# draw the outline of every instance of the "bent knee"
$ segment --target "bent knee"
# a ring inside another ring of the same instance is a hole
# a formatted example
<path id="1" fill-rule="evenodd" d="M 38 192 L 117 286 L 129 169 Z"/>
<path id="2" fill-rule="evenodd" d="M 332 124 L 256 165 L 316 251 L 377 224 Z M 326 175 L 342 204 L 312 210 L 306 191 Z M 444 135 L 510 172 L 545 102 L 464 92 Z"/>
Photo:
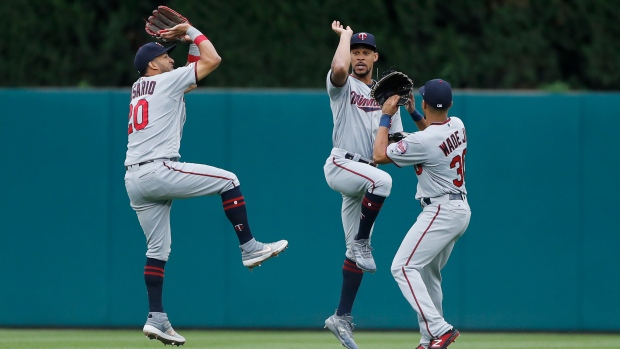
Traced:
<path id="1" fill-rule="evenodd" d="M 170 248 L 166 249 L 162 248 L 149 248 L 146 254 L 146 257 L 159 260 L 166 261 L 169 259 L 170 252 Z"/>
<path id="2" fill-rule="evenodd" d="M 230 171 L 226 177 L 227 179 L 227 183 L 226 183 L 221 191 L 221 193 L 225 192 L 234 188 L 240 186 L 240 182 L 238 178 L 234 173 L 231 172 Z"/>
<path id="3" fill-rule="evenodd" d="M 386 197 L 390 195 L 392 187 L 392 177 L 387 173 L 383 172 L 381 175 L 376 178 L 373 184 L 372 193 L 378 195 Z"/>
<path id="4" fill-rule="evenodd" d="M 393 263 L 391 267 L 391 272 L 392 274 L 395 278 L 402 275 L 403 274 L 402 265 Z"/>

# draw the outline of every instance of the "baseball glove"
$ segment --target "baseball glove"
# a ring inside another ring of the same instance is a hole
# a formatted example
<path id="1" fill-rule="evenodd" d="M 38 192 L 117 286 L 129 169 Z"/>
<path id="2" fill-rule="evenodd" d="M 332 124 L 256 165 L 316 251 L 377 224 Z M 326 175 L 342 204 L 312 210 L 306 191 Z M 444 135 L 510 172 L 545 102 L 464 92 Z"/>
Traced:
<path id="1" fill-rule="evenodd" d="M 396 132 L 394 133 L 388 134 L 388 139 L 390 143 L 393 142 L 397 142 L 407 137 L 410 133 L 406 132 Z"/>
<path id="2" fill-rule="evenodd" d="M 370 97 L 373 98 L 382 106 L 389 97 L 397 94 L 401 96 L 401 97 L 397 105 L 405 105 L 409 99 L 409 95 L 413 88 L 413 81 L 405 74 L 401 72 L 393 70 L 387 70 L 379 81 L 375 83 L 371 90 Z"/>
<path id="3" fill-rule="evenodd" d="M 148 34 L 161 41 L 179 41 L 186 42 L 185 36 L 180 36 L 173 40 L 166 40 L 161 37 L 158 32 L 164 29 L 169 29 L 181 23 L 189 23 L 189 20 L 177 12 L 166 6 L 159 6 L 145 22 L 145 30 Z"/>

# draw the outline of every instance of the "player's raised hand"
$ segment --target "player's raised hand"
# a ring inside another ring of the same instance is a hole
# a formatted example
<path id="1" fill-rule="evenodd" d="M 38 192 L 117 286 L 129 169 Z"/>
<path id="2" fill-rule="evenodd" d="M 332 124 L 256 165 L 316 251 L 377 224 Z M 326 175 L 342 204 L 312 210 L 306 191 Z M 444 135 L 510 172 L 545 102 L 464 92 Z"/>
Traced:
<path id="1" fill-rule="evenodd" d="M 190 27 L 190 23 L 181 23 L 169 29 L 165 29 L 158 31 L 161 36 L 161 37 L 167 40 L 171 40 L 176 39 L 179 37 L 185 37 L 187 31 Z"/>
<path id="2" fill-rule="evenodd" d="M 409 96 L 409 98 L 405 105 L 407 111 L 411 114 L 415 109 L 415 100 L 413 92 L 410 91 Z"/>
<path id="3" fill-rule="evenodd" d="M 388 98 L 385 102 L 382 107 L 382 113 L 384 114 L 388 114 L 392 116 L 398 111 L 398 106 L 397 104 L 401 97 L 397 94 Z"/>
<path id="4" fill-rule="evenodd" d="M 332 23 L 332 30 L 338 34 L 339 36 L 343 34 L 345 32 L 350 33 L 348 34 L 353 35 L 353 30 L 349 27 L 351 26 L 347 26 L 346 29 L 343 26 L 339 21 L 334 20 Z"/>

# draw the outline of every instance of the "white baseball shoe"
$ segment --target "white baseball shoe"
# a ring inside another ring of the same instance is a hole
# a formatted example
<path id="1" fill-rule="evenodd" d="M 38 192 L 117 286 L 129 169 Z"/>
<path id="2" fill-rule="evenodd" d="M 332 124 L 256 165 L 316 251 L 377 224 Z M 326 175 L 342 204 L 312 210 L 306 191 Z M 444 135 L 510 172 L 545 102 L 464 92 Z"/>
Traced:
<path id="1" fill-rule="evenodd" d="M 251 270 L 255 267 L 261 265 L 266 260 L 275 256 L 277 256 L 288 247 L 288 240 L 282 240 L 272 243 L 262 243 L 254 239 L 253 239 L 240 246 L 243 265 Z"/>
<path id="2" fill-rule="evenodd" d="M 374 259 L 372 255 L 372 248 L 368 239 L 360 239 L 358 240 L 354 240 L 352 247 L 352 251 L 354 255 L 356 264 L 360 269 L 367 272 L 374 273 L 376 270 L 376 265 Z"/>
<path id="3" fill-rule="evenodd" d="M 150 339 L 156 339 L 160 341 L 165 345 L 169 344 L 179 346 L 185 344 L 185 338 L 174 331 L 169 321 L 166 313 L 156 312 L 149 312 L 146 323 L 143 328 L 143 334 Z"/>
<path id="4" fill-rule="evenodd" d="M 339 316 L 335 314 L 331 316 L 325 320 L 325 328 L 329 329 L 336 337 L 345 348 L 350 349 L 358 349 L 353 337 L 353 333 L 354 325 L 352 322 L 352 317 L 347 315 Z"/>

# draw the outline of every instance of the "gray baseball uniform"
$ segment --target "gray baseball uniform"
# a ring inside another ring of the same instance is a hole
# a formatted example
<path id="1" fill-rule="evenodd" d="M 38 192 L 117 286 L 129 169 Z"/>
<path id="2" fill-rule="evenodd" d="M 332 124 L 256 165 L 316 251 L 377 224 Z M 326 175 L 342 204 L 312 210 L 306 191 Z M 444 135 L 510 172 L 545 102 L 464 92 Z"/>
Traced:
<path id="1" fill-rule="evenodd" d="M 189 86 L 196 83 L 196 62 L 152 77 L 140 77 L 133 85 L 131 102 L 129 107 L 128 146 L 125 163 L 127 170 L 125 177 L 125 184 L 132 208 L 136 211 L 140 223 L 145 233 L 148 245 L 147 257 L 167 261 L 169 256 L 171 243 L 170 212 L 173 199 L 220 194 L 240 185 L 236 175 L 228 171 L 207 165 L 178 162 L 180 143 L 186 116 L 184 92 Z"/>
<path id="2" fill-rule="evenodd" d="M 458 117 L 450 117 L 443 123 L 435 123 L 428 126 L 425 130 L 413 133 L 397 143 L 390 144 L 386 150 L 386 155 L 399 167 L 413 165 L 418 178 L 416 199 L 420 200 L 423 210 L 404 238 L 391 266 L 392 273 L 406 299 L 417 313 L 422 338 L 421 343 L 427 347 L 431 339 L 441 335 L 453 327 L 444 320 L 442 308 L 441 269 L 445 266 L 456 241 L 463 235 L 469 224 L 471 212 L 466 198 L 465 175 L 465 158 L 467 147 L 467 139 L 463 122 Z"/>
<path id="3" fill-rule="evenodd" d="M 392 180 L 389 174 L 373 166 L 369 165 L 372 161 L 373 146 L 382 112 L 381 107 L 375 100 L 369 97 L 371 88 L 361 81 L 351 75 L 342 87 L 334 86 L 331 81 L 331 69 L 327 75 L 326 82 L 327 90 L 330 100 L 334 126 L 332 136 L 333 148 L 324 166 L 325 177 L 328 184 L 332 189 L 341 193 L 343 198 L 342 209 L 341 213 L 347 248 L 346 257 L 355 261 L 351 248 L 360 223 L 361 205 L 365 193 L 368 192 L 385 197 L 389 196 L 392 185 Z M 403 130 L 399 112 L 393 116 L 390 132 L 397 132 Z"/>

